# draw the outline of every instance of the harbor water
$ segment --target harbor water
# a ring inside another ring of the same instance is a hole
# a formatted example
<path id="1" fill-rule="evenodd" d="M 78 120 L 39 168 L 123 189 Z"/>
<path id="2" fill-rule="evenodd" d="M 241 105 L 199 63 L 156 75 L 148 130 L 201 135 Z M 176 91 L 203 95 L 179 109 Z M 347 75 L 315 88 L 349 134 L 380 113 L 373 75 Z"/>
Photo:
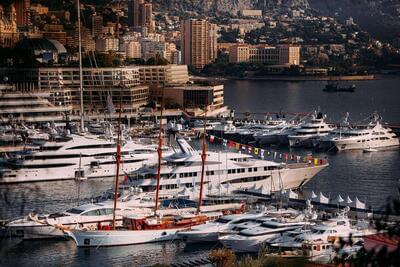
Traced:
<path id="1" fill-rule="evenodd" d="M 281 110 L 287 112 L 311 112 L 319 107 L 322 112 L 326 113 L 330 122 L 339 122 L 346 112 L 350 112 L 350 122 L 359 123 L 367 123 L 366 118 L 375 110 L 382 116 L 384 121 L 394 125 L 400 125 L 400 92 L 398 88 L 400 77 L 385 77 L 381 80 L 353 82 L 357 86 L 356 93 L 323 93 L 324 82 L 282 82 L 260 81 L 225 81 L 225 103 L 236 111 L 237 117 L 246 112 L 255 113 L 260 120 L 265 112 L 276 112 Z M 52 266 L 56 265 L 75 266 L 81 265 L 90 266 L 145 266 L 160 263 L 169 263 L 197 257 L 205 257 L 215 245 L 187 247 L 183 242 L 176 241 L 172 242 L 108 248 L 77 249 L 73 241 L 56 240 L 27 241 L 19 244 L 1 244 L 0 255 L 0 266 Z M 389 198 L 399 198 L 398 184 L 400 177 L 400 151 L 396 149 L 371 153 L 364 153 L 360 151 L 317 153 L 317 157 L 327 157 L 330 166 L 318 174 L 304 186 L 305 190 L 323 193 L 335 198 L 339 193 L 343 198 L 348 195 L 352 198 L 357 197 L 375 210 L 383 207 Z M 60 211 L 75 205 L 79 202 L 88 202 L 91 198 L 112 187 L 113 179 L 99 179 L 80 182 L 72 181 L 60 181 L 41 183 L 10 185 L 0 185 L 0 220 L 25 215 L 31 211 L 46 212 Z M 294 150 L 289 152 L 304 155 L 312 151 Z"/>

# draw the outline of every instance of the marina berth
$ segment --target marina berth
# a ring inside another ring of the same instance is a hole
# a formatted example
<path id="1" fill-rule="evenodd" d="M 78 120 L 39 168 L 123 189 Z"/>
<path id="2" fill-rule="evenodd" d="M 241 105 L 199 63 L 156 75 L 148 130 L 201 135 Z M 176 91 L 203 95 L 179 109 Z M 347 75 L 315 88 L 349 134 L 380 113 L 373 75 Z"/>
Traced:
<path id="1" fill-rule="evenodd" d="M 4 164 L 5 168 L 0 171 L 0 183 L 11 183 L 32 182 L 62 180 L 113 177 L 115 176 L 115 148 L 116 144 L 114 140 L 105 139 L 92 135 L 71 135 L 71 139 L 66 141 L 57 142 L 51 141 L 45 143 L 41 146 L 39 151 L 35 151 L 12 158 L 8 159 Z M 147 163 L 152 163 L 156 161 L 156 147 L 149 145 L 144 145 L 133 142 L 135 141 L 125 140 L 121 147 L 122 160 L 121 171 L 121 177 L 125 173 L 134 171 Z M 171 153 L 168 148 L 163 148 L 165 154 Z"/>

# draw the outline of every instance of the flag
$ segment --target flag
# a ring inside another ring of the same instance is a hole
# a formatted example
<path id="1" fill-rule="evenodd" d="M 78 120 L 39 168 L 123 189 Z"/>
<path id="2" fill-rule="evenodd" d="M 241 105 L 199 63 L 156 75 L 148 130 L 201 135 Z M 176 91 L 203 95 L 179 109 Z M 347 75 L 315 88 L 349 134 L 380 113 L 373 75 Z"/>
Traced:
<path id="1" fill-rule="evenodd" d="M 299 156 L 295 157 L 297 158 L 297 163 L 299 163 L 301 159 L 301 157 Z"/>
<path id="2" fill-rule="evenodd" d="M 214 139 L 215 139 L 214 135 L 210 135 L 210 143 L 214 143 Z"/>
<path id="3" fill-rule="evenodd" d="M 282 159 L 282 153 L 279 154 L 279 159 Z"/>
<path id="4" fill-rule="evenodd" d="M 235 148 L 238 150 L 240 150 L 240 144 L 239 143 L 235 143 Z"/>
<path id="5" fill-rule="evenodd" d="M 230 148 L 235 146 L 235 143 L 233 141 L 229 141 L 228 144 L 229 149 Z"/>
<path id="6" fill-rule="evenodd" d="M 314 165 L 318 165 L 318 161 L 319 162 L 318 158 L 314 158 Z"/>
<path id="7" fill-rule="evenodd" d="M 254 154 L 257 155 L 258 155 L 259 149 L 258 148 L 254 148 Z"/>
<path id="8" fill-rule="evenodd" d="M 286 152 L 284 156 L 285 156 L 285 160 L 287 163 L 288 159 L 288 154 Z"/>
<path id="9" fill-rule="evenodd" d="M 273 158 L 275 161 L 277 154 L 277 152 L 274 152 Z"/>
<path id="10" fill-rule="evenodd" d="M 126 183 L 128 181 L 129 177 L 126 173 L 125 173 L 123 177 L 123 183 Z"/>

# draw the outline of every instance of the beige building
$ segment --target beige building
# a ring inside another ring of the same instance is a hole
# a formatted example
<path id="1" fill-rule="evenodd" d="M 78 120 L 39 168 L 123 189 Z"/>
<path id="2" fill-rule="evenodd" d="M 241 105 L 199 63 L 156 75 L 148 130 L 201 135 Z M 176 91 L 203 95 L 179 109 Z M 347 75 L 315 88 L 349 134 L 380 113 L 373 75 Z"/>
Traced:
<path id="1" fill-rule="evenodd" d="M 7 16 L 4 12 L 3 6 L 0 5 L 0 47 L 6 47 L 10 48 L 14 46 L 18 41 L 19 38 L 17 29 L 16 18 L 15 10 L 12 5 L 11 10 Z"/>
<path id="2" fill-rule="evenodd" d="M 82 48 L 83 52 L 95 51 L 95 42 L 91 34 L 91 30 L 85 27 L 81 27 L 81 40 Z M 75 47 L 78 47 L 79 45 L 78 31 L 76 29 L 74 36 L 74 42 L 73 42 Z"/>
<path id="3" fill-rule="evenodd" d="M 141 28 L 146 27 L 149 33 L 154 32 L 155 25 L 153 17 L 153 5 L 150 3 L 143 3 L 141 6 Z"/>
<path id="4" fill-rule="evenodd" d="M 38 15 L 47 15 L 47 14 L 49 10 L 49 8 L 45 6 L 43 6 L 40 4 L 32 4 L 30 7 L 31 12 L 32 12 Z"/>
<path id="5" fill-rule="evenodd" d="M 139 42 L 135 41 L 129 41 L 129 42 L 124 43 L 125 47 L 126 58 L 129 59 L 141 58 L 141 46 Z"/>
<path id="6" fill-rule="evenodd" d="M 118 51 L 119 51 L 119 39 L 112 37 L 105 37 L 103 38 L 97 39 L 95 43 L 96 43 L 95 47 L 98 52 Z"/>
<path id="7" fill-rule="evenodd" d="M 300 46 L 285 45 L 273 46 L 262 45 L 254 46 L 246 44 L 237 44 L 229 47 L 229 63 L 235 63 L 248 62 L 281 65 L 300 65 Z"/>
<path id="8" fill-rule="evenodd" d="M 101 15 L 93 14 L 91 17 L 92 36 L 95 38 L 96 38 L 100 37 L 103 33 L 103 16 Z"/>
<path id="9" fill-rule="evenodd" d="M 149 86 L 141 85 L 140 80 L 138 67 L 121 67 L 119 68 L 83 68 L 83 98 L 85 115 L 102 115 L 107 114 L 110 104 L 108 100 L 111 96 L 113 107 L 117 113 L 119 110 L 119 104 L 122 98 L 122 110 L 124 114 L 131 114 L 137 112 L 139 107 L 147 103 L 149 95 Z M 79 68 L 49 68 L 13 69 L 5 68 L 0 70 L 0 74 L 9 77 L 11 82 L 15 84 L 17 90 L 28 92 L 38 92 L 49 93 L 59 98 L 55 99 L 59 106 L 72 106 L 72 115 L 79 115 L 80 105 L 80 95 Z"/>
<path id="10" fill-rule="evenodd" d="M 44 38 L 50 39 L 54 39 L 60 42 L 61 44 L 66 45 L 67 43 L 67 34 L 64 30 L 64 26 L 61 24 L 45 24 L 42 33 Z"/>
<path id="11" fill-rule="evenodd" d="M 217 25 L 212 24 L 205 20 L 201 20 L 189 19 L 181 22 L 181 42 L 182 60 L 183 64 L 189 65 L 194 67 L 198 69 L 202 69 L 205 65 L 210 63 L 215 60 L 217 53 Z"/>
<path id="12" fill-rule="evenodd" d="M 186 84 L 189 80 L 188 69 L 186 65 L 180 65 L 168 64 L 170 65 L 148 66 L 139 66 L 140 80 L 141 84 L 152 85 L 160 85 L 181 84 Z"/>
<path id="13" fill-rule="evenodd" d="M 199 108 L 203 109 L 206 105 L 208 111 L 213 111 L 222 108 L 224 105 L 224 85 L 211 85 L 207 86 L 203 85 L 184 85 L 182 86 L 166 87 L 164 91 L 164 99 L 171 102 L 179 105 L 185 109 L 192 109 Z"/>
<path id="14" fill-rule="evenodd" d="M 169 64 L 171 65 L 159 66 L 139 66 L 140 80 L 141 84 L 148 85 L 149 87 L 150 98 L 160 102 L 162 98 L 164 91 L 165 86 L 180 85 L 188 83 L 189 79 L 188 69 L 186 65 L 177 65 Z"/>
<path id="15" fill-rule="evenodd" d="M 247 17 L 262 17 L 262 10 L 252 10 L 249 9 L 245 10 L 241 10 L 240 13 L 242 16 Z"/>

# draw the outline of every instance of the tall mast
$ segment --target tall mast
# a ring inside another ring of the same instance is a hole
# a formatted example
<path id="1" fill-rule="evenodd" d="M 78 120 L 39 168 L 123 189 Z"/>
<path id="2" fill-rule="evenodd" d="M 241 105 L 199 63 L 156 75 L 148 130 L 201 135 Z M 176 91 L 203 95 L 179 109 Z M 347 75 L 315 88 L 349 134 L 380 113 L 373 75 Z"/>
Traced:
<path id="1" fill-rule="evenodd" d="M 119 112 L 118 123 L 117 144 L 116 165 L 117 169 L 116 170 L 115 189 L 114 194 L 113 217 L 113 222 L 112 227 L 113 225 L 113 230 L 115 230 L 116 222 L 115 224 L 116 218 L 116 211 L 118 198 L 119 186 L 120 163 L 121 157 L 121 149 L 120 145 L 121 133 L 121 123 L 122 103 L 122 88 L 121 86 L 120 95 L 120 99 Z"/>
<path id="2" fill-rule="evenodd" d="M 200 185 L 199 200 L 197 212 L 200 213 L 201 209 L 203 193 L 203 186 L 205 170 L 206 152 L 206 122 L 207 104 L 205 105 L 204 114 L 204 120 L 203 124 L 204 124 L 203 130 L 202 149 L 202 153 L 201 158 L 202 160 L 201 177 Z"/>
<path id="3" fill-rule="evenodd" d="M 81 29 L 80 0 L 77 0 L 77 8 L 78 28 L 78 43 L 79 41 L 78 48 L 79 66 L 80 86 L 80 116 L 81 132 L 84 132 L 84 117 L 83 98 L 83 79 L 82 60 L 82 50 L 81 33 Z"/>
<path id="4" fill-rule="evenodd" d="M 162 125 L 163 113 L 164 91 L 164 87 L 163 89 L 162 99 L 161 102 L 160 119 L 159 138 L 159 142 L 157 151 L 158 153 L 158 157 L 157 176 L 156 194 L 155 201 L 155 208 L 154 212 L 155 216 L 158 208 L 159 191 L 160 183 L 161 164 L 162 156 L 162 144 L 163 142 L 162 137 L 163 139 L 162 132 Z"/>

